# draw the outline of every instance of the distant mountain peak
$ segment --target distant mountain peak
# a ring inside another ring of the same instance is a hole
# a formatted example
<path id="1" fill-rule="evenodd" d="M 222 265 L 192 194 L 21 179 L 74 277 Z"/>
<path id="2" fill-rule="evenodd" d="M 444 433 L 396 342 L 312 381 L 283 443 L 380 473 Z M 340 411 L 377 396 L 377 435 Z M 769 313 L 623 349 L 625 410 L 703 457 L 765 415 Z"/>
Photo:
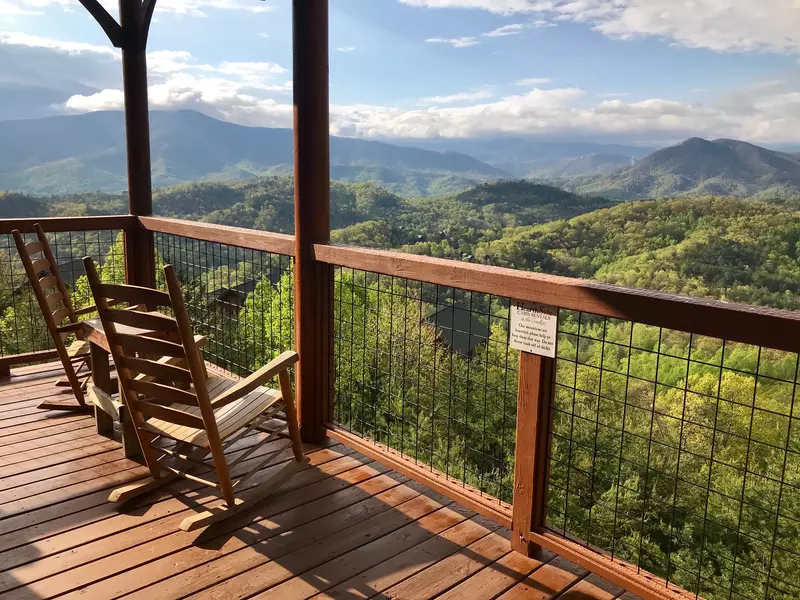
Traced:
<path id="1" fill-rule="evenodd" d="M 693 136 L 679 144 L 655 151 L 635 164 L 599 176 L 579 178 L 568 182 L 567 187 L 577 191 L 624 199 L 667 197 L 689 194 L 704 195 L 731 195 L 743 198 L 758 196 L 800 194 L 800 161 L 788 154 L 777 152 L 743 141 L 723 138 L 712 141 Z"/>

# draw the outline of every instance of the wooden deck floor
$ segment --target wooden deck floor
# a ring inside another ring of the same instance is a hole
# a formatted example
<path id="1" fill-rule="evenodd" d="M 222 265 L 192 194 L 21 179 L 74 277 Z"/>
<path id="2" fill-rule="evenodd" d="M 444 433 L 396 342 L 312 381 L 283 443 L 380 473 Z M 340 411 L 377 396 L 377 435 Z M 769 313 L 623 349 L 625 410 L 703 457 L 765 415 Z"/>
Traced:
<path id="1" fill-rule="evenodd" d="M 176 482 L 164 490 L 139 499 L 121 509 L 106 500 L 111 489 L 147 474 L 143 466 L 124 458 L 119 443 L 96 436 L 92 417 L 36 410 L 37 403 L 54 394 L 55 366 L 17 369 L 11 379 L 0 380 L 0 599 L 63 598 L 256 598 L 471 598 L 602 600 L 635 598 L 559 557 L 544 554 L 538 561 L 510 552 L 510 532 L 342 445 L 306 448 L 312 466 L 285 484 L 279 493 L 248 514 L 200 532 L 183 532 L 177 526 L 195 507 L 218 499 L 211 490 L 189 482 Z M 238 443 L 240 453 L 253 443 L 253 438 Z"/>

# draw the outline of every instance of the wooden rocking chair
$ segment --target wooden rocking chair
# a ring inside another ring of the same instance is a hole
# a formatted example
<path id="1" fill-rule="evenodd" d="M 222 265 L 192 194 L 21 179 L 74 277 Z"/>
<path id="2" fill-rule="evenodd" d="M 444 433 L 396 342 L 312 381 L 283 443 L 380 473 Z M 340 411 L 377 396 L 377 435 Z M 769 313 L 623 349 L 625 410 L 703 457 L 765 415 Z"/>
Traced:
<path id="1" fill-rule="evenodd" d="M 26 244 L 18 229 L 12 232 L 26 274 L 65 372 L 66 379 L 59 379 L 56 385 L 71 387 L 76 401 L 57 401 L 49 399 L 39 404 L 37 408 L 46 409 L 77 411 L 89 411 L 93 408 L 85 402 L 85 393 L 87 381 L 91 375 L 90 344 L 82 339 L 78 317 L 95 311 L 95 307 L 91 306 L 78 310 L 74 309 L 69 292 L 60 273 L 53 253 L 42 228 L 38 223 L 34 227 L 38 240 Z M 67 347 L 65 341 L 70 334 L 75 334 L 78 339 Z"/>
<path id="2" fill-rule="evenodd" d="M 113 502 L 122 502 L 160 487 L 179 476 L 219 489 L 225 503 L 185 519 L 180 526 L 188 532 L 240 513 L 266 497 L 308 463 L 303 454 L 288 368 L 299 360 L 296 352 L 285 352 L 248 378 L 238 381 L 212 375 L 208 380 L 198 351 L 181 289 L 173 268 L 169 265 L 164 268 L 169 294 L 148 288 L 100 283 L 93 260 L 87 257 L 84 261 L 89 282 L 117 369 L 123 400 L 130 414 L 151 477 L 115 490 L 108 499 Z M 250 471 L 234 480 L 230 470 L 266 443 L 288 437 L 288 444 L 269 453 Z M 259 470 L 274 463 L 290 446 L 294 457 L 267 479 L 242 493 L 243 484 Z M 261 441 L 231 462 L 225 457 L 225 450 L 253 431 L 267 434 Z M 159 338 L 125 335 L 116 331 L 117 323 L 157 331 Z M 151 312 L 120 311 L 108 307 L 111 300 L 146 305 Z M 188 472 L 195 467 L 212 469 L 215 481 Z M 275 378 L 279 380 L 280 391 L 261 386 Z M 174 318 L 156 311 L 159 306 L 171 310 Z M 204 461 L 210 453 L 211 465 Z"/>

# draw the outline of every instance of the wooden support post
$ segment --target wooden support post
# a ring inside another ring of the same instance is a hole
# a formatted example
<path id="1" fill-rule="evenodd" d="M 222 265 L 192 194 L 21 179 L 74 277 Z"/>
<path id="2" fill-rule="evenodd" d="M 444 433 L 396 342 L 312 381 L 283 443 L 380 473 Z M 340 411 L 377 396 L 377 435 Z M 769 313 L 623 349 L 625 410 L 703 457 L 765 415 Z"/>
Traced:
<path id="1" fill-rule="evenodd" d="M 328 242 L 330 238 L 330 178 L 328 60 L 328 0 L 293 0 L 295 214 L 296 255 L 295 260 L 295 327 L 296 349 L 300 357 L 296 370 L 296 392 L 301 434 L 303 441 L 313 443 L 322 441 L 330 403 L 329 370 L 330 341 L 328 330 L 331 266 L 314 260 L 313 245 Z"/>
<path id="2" fill-rule="evenodd" d="M 512 549 L 532 557 L 540 547 L 530 541 L 530 531 L 539 532 L 544 523 L 549 463 L 549 435 L 551 424 L 551 409 L 555 360 L 521 351 L 520 357 L 517 408 L 517 432 L 515 458 L 515 471 L 512 526 Z"/>
<path id="3" fill-rule="evenodd" d="M 129 211 L 134 216 L 152 216 L 152 188 L 146 50 L 147 30 L 146 9 L 140 0 L 120 0 L 119 5 L 122 36 L 122 57 L 128 181 Z M 148 287 L 155 287 L 155 269 L 153 233 L 138 225 L 134 229 L 125 232 L 125 258 L 126 280 L 132 284 Z"/>

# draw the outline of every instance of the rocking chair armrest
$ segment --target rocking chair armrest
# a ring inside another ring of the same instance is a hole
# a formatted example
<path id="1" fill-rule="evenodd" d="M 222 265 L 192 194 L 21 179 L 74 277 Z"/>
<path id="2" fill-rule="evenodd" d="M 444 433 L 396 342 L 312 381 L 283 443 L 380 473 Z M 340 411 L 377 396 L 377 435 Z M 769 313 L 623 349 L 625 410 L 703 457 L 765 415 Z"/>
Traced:
<path id="1" fill-rule="evenodd" d="M 299 355 L 293 351 L 286 351 L 271 361 L 266 365 L 245 379 L 237 383 L 212 400 L 211 404 L 213 409 L 224 406 L 242 397 L 268 382 L 299 360 Z"/>
<path id="2" fill-rule="evenodd" d="M 67 323 L 63 325 L 57 327 L 58 333 L 72 333 L 80 330 L 83 328 L 83 324 L 80 321 L 75 323 Z"/>
<path id="3" fill-rule="evenodd" d="M 92 313 L 97 311 L 95 305 L 91 305 L 74 311 L 76 316 L 81 316 Z"/>

